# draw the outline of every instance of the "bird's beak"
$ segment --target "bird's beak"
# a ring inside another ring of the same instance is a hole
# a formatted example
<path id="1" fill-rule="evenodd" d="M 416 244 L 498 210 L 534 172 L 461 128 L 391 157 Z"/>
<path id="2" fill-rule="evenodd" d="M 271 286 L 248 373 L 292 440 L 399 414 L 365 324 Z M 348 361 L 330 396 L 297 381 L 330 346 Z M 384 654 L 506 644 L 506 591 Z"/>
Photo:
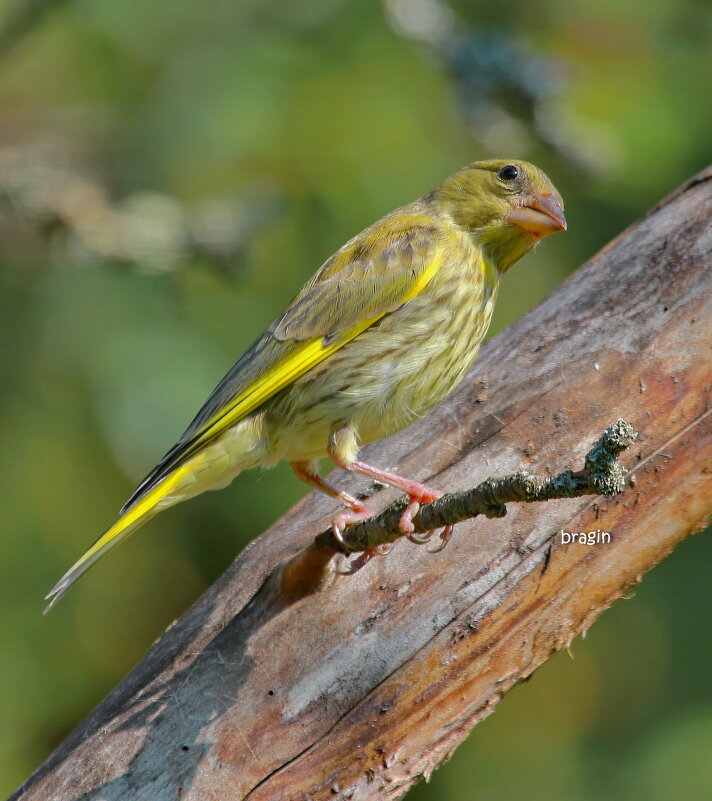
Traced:
<path id="1" fill-rule="evenodd" d="M 557 199 L 550 192 L 525 198 L 504 217 L 505 221 L 518 226 L 538 239 L 553 233 L 567 230 L 567 224 L 562 207 Z"/>

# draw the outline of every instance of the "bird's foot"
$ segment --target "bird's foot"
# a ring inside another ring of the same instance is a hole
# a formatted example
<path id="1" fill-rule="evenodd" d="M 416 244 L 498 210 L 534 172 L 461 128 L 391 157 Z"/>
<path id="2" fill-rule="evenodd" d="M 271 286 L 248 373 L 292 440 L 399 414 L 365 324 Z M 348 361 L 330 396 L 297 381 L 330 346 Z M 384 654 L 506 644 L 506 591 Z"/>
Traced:
<path id="1" fill-rule="evenodd" d="M 332 518 L 332 530 L 336 539 L 343 544 L 344 540 L 343 535 L 344 529 L 348 526 L 372 517 L 376 512 L 358 500 L 358 507 L 341 511 Z M 384 543 L 366 550 L 349 564 L 348 568 L 335 571 L 340 575 L 353 575 L 368 563 L 373 557 L 390 553 L 393 548 L 393 543 Z"/>
<path id="2" fill-rule="evenodd" d="M 407 490 L 409 500 L 408 504 L 400 517 L 399 526 L 400 531 L 405 534 L 411 539 L 414 532 L 414 528 L 413 519 L 420 509 L 421 505 L 427 504 L 442 497 L 443 493 L 416 482 L 407 482 L 411 485 Z M 423 541 L 426 542 L 430 537 L 433 532 L 427 532 L 428 537 Z M 414 543 L 419 541 L 417 539 L 413 539 Z M 413 535 L 417 537 L 420 535 Z"/>
<path id="3" fill-rule="evenodd" d="M 442 497 L 443 493 L 419 482 L 356 460 L 350 461 L 345 459 L 339 445 L 341 439 L 353 437 L 353 429 L 347 426 L 332 435 L 329 446 L 329 455 L 340 468 L 365 476 L 378 482 L 405 492 L 408 496 L 408 503 L 399 520 L 399 530 L 413 542 L 421 545 L 429 542 L 435 531 L 415 534 L 413 520 L 422 505 L 427 504 Z M 435 552 L 442 550 L 446 545 L 452 534 L 452 525 L 442 530 L 439 544 Z"/>
<path id="4" fill-rule="evenodd" d="M 357 572 L 376 556 L 385 556 L 393 550 L 394 543 L 383 543 L 365 551 L 349 564 L 347 569 L 335 571 L 341 575 L 352 575 Z"/>
<path id="5" fill-rule="evenodd" d="M 374 516 L 375 512 L 365 504 L 358 502 L 358 507 L 354 507 L 340 511 L 332 518 L 331 527 L 335 537 L 341 544 L 344 544 L 343 532 L 346 527 L 355 523 L 361 522 Z"/>
<path id="6" fill-rule="evenodd" d="M 442 492 L 421 485 L 423 489 L 415 493 L 409 493 L 409 502 L 400 518 L 399 527 L 406 535 L 409 540 L 415 544 L 420 545 L 428 544 L 435 533 L 435 530 L 415 534 L 413 519 L 418 512 L 422 504 L 426 504 L 438 499 L 443 496 Z M 447 525 L 440 531 L 438 545 L 432 549 L 428 549 L 428 553 L 439 553 L 446 547 L 450 540 L 454 531 L 454 525 Z"/>
<path id="7" fill-rule="evenodd" d="M 431 541 L 436 530 L 416 534 L 413 520 L 422 505 L 428 504 L 442 497 L 444 493 L 421 483 L 358 461 L 346 461 L 339 453 L 336 447 L 338 437 L 334 436 L 330 446 L 329 455 L 342 469 L 362 475 L 407 493 L 408 502 L 399 520 L 399 530 L 415 544 L 424 545 Z M 346 502 L 342 496 L 341 500 L 349 504 L 354 512 L 345 511 L 336 516 L 333 523 L 334 535 L 342 542 L 343 528 L 353 522 L 359 522 L 371 516 L 370 510 L 364 514 L 353 503 L 362 503 L 351 498 Z M 350 574 L 356 572 L 375 556 L 390 553 L 393 544 L 383 544 L 364 552 L 352 562 L 346 573 Z M 453 532 L 453 526 L 449 525 L 442 529 L 439 536 L 439 544 L 429 552 L 438 553 L 448 544 Z"/>

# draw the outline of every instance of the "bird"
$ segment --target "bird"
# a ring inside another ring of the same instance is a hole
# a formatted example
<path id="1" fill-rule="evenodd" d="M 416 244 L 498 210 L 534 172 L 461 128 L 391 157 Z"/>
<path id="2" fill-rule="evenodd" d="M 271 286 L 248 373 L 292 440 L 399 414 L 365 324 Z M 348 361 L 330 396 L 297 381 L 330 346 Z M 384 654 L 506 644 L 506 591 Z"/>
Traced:
<path id="1" fill-rule="evenodd" d="M 424 196 L 385 215 L 344 244 L 310 278 L 280 316 L 251 345 L 218 384 L 183 434 L 134 491 L 112 526 L 73 565 L 47 595 L 47 612 L 92 565 L 156 514 L 205 491 L 226 487 L 240 472 L 288 460 L 299 478 L 344 505 L 331 521 L 335 536 L 341 537 L 346 526 L 373 514 L 365 502 L 329 484 L 319 473 L 319 460 L 327 455 L 340 468 L 403 491 L 409 499 L 400 521 L 401 531 L 418 543 L 425 540 L 414 533 L 412 519 L 420 506 L 442 496 L 441 491 L 358 460 L 360 447 L 398 432 L 426 414 L 456 387 L 472 366 L 490 323 L 501 277 L 545 236 L 567 229 L 561 196 L 545 173 L 525 160 L 478 160 L 456 171 Z M 391 546 L 378 546 L 357 559 L 356 569 Z M 440 536 L 444 546 L 453 530 L 448 527 Z"/>

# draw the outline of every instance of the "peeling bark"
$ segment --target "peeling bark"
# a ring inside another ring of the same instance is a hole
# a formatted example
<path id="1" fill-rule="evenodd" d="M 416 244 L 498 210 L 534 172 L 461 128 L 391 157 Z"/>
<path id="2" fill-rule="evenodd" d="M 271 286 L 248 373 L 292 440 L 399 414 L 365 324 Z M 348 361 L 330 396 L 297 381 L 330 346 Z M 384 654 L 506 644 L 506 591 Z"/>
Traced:
<path id="1" fill-rule="evenodd" d="M 460 522 L 448 549 L 434 556 L 405 541 L 352 576 L 335 576 L 325 586 L 274 601 L 286 565 L 322 531 L 334 507 L 329 500 L 311 494 L 238 556 L 233 565 L 161 639 L 138 666 L 68 738 L 13 798 L 25 801 L 150 801 L 221 799 L 395 799 L 449 756 L 475 724 L 491 713 L 504 693 L 584 630 L 686 536 L 705 527 L 712 514 L 711 404 L 712 372 L 712 168 L 688 182 L 586 264 L 544 302 L 486 346 L 474 370 L 456 392 L 423 422 L 367 450 L 367 460 L 449 491 L 468 488 L 493 475 L 578 465 L 600 431 L 615 417 L 626 417 L 640 433 L 640 440 L 622 459 L 630 470 L 627 492 L 608 500 L 586 497 L 511 506 L 507 517 Z M 610 531 L 608 545 L 562 544 L 560 531 Z M 335 482 L 353 492 L 366 486 L 357 476 L 341 475 Z M 371 503 L 387 505 L 396 495 L 381 489 Z"/>

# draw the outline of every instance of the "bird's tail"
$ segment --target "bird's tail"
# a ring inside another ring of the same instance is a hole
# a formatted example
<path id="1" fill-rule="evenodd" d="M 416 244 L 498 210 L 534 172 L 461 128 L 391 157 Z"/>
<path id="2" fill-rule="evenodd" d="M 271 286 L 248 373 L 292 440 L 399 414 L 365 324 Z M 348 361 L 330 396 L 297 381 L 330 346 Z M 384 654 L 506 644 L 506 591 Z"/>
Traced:
<path id="1" fill-rule="evenodd" d="M 119 518 L 86 552 L 64 575 L 46 597 L 49 602 L 45 610 L 45 614 L 54 606 L 76 581 L 110 550 L 130 535 L 159 512 L 194 494 L 186 491 L 186 485 L 190 485 L 194 466 L 189 463 L 177 469 L 121 514 Z"/>

